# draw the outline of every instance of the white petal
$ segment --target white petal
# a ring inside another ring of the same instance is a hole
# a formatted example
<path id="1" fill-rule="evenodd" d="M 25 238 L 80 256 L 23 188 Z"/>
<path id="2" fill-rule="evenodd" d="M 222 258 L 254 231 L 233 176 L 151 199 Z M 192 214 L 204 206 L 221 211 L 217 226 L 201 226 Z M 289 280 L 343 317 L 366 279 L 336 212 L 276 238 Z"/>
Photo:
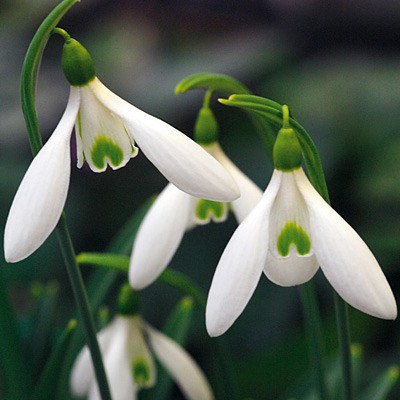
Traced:
<path id="1" fill-rule="evenodd" d="M 88 394 L 95 383 L 95 376 L 90 352 L 88 346 L 84 346 L 74 363 L 71 371 L 70 382 L 71 392 L 77 396 L 83 396 Z M 112 323 L 103 329 L 97 334 L 97 338 L 102 355 L 113 339 L 116 330 L 118 330 L 118 324 L 113 321 Z"/>
<path id="2" fill-rule="evenodd" d="M 188 223 L 191 206 L 191 197 L 177 188 L 170 183 L 160 194 L 146 215 L 140 226 L 134 242 L 130 263 L 129 278 L 131 286 L 136 289 L 141 289 L 149 285 L 156 279 L 169 263 L 176 251 L 182 239 Z"/>
<path id="3" fill-rule="evenodd" d="M 310 217 L 311 232 L 315 254 L 326 277 L 341 297 L 352 306 L 366 313 L 376 317 L 387 319 L 395 319 L 397 315 L 397 306 L 391 289 L 376 259 L 365 243 L 348 223 L 329 206 L 316 191 L 308 180 L 302 170 L 296 174 L 298 186 L 303 195 L 309 209 Z"/>
<path id="4" fill-rule="evenodd" d="M 225 154 L 218 143 L 214 143 L 211 145 L 203 147 L 222 164 L 232 176 L 236 182 L 240 190 L 241 196 L 232 202 L 232 209 L 238 222 L 240 224 L 261 199 L 263 193 L 261 189 L 242 172 Z"/>
<path id="5" fill-rule="evenodd" d="M 55 131 L 33 160 L 20 185 L 13 201 L 5 228 L 4 240 L 5 258 L 8 262 L 17 262 L 27 257 L 40 247 L 54 229 L 61 215 L 66 199 L 69 185 L 70 171 L 70 152 L 69 143 L 72 130 L 78 111 L 80 99 L 79 89 L 71 88 L 69 100 L 65 111 Z"/>
<path id="6" fill-rule="evenodd" d="M 131 323 L 131 319 L 117 316 L 114 321 L 115 327 L 112 338 L 108 345 L 105 349 L 103 357 L 104 365 L 108 381 L 112 399 L 115 400 L 134 400 L 136 397 L 136 389 L 133 381 L 131 359 L 132 354 L 129 350 L 129 345 L 132 340 L 130 327 Z"/>
<path id="7" fill-rule="evenodd" d="M 150 345 L 161 364 L 165 367 L 176 382 L 187 399 L 192 400 L 210 400 L 214 398 L 209 384 L 203 373 L 190 355 L 173 340 L 146 324 Z"/>
<path id="8" fill-rule="evenodd" d="M 142 111 L 120 98 L 104 86 L 99 80 L 95 79 L 90 85 L 96 96 L 102 103 L 121 119 L 130 133 L 148 158 L 170 182 L 185 192 L 197 197 L 218 201 L 232 201 L 240 196 L 239 189 L 230 174 L 211 156 L 197 144 L 182 133 L 168 124 Z"/>
<path id="9" fill-rule="evenodd" d="M 264 268 L 264 272 L 268 278 L 274 283 L 281 286 L 292 286 L 301 284 L 309 281 L 315 274 L 318 271 L 319 265 L 315 255 L 307 256 L 300 256 L 292 251 L 288 257 L 275 257 L 270 251 L 268 254 L 266 263 Z"/>
<path id="10" fill-rule="evenodd" d="M 224 251 L 215 272 L 208 296 L 206 312 L 206 326 L 210 336 L 218 336 L 222 334 L 230 327 L 246 306 L 256 287 L 263 269 L 268 252 L 269 218 L 270 210 L 278 190 L 282 174 L 276 170 L 261 200 L 253 210 L 239 226 L 234 233 Z"/>
<path id="11" fill-rule="evenodd" d="M 125 166 L 130 159 L 138 154 L 138 150 L 134 145 L 133 141 L 124 126 L 121 120 L 110 112 L 96 97 L 91 88 L 91 84 L 81 88 L 81 103 L 76 126 L 78 162 L 78 167 L 82 166 L 84 160 L 87 161 L 91 169 L 95 172 L 101 172 L 105 171 L 108 165 L 113 169 L 117 169 Z"/>

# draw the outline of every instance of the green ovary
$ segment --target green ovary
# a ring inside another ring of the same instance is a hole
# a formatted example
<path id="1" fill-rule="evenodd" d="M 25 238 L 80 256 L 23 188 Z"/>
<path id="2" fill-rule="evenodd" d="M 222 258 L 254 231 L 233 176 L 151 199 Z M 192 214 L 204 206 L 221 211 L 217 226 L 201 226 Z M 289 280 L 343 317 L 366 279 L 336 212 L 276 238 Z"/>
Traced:
<path id="1" fill-rule="evenodd" d="M 309 253 L 311 248 L 311 243 L 310 239 L 305 230 L 294 222 L 288 222 L 283 228 L 280 233 L 278 237 L 277 244 L 278 251 L 281 256 L 285 257 L 289 255 L 291 245 L 294 244 L 297 249 L 297 253 L 302 256 L 303 256 Z"/>
<path id="2" fill-rule="evenodd" d="M 209 200 L 201 199 L 196 203 L 195 213 L 197 218 L 201 221 L 207 221 L 211 216 L 216 221 L 222 221 L 226 213 L 226 209 L 227 205 L 224 203 Z"/>
<path id="3" fill-rule="evenodd" d="M 145 359 L 137 359 L 133 361 L 132 366 L 132 370 L 134 381 L 138 387 L 146 387 L 150 382 L 150 369 L 148 364 Z"/>
<path id="4" fill-rule="evenodd" d="M 115 168 L 122 163 L 124 157 L 122 149 L 110 138 L 104 135 L 97 136 L 93 145 L 91 149 L 91 158 L 94 165 L 99 169 L 103 169 L 106 163 L 107 158 Z"/>

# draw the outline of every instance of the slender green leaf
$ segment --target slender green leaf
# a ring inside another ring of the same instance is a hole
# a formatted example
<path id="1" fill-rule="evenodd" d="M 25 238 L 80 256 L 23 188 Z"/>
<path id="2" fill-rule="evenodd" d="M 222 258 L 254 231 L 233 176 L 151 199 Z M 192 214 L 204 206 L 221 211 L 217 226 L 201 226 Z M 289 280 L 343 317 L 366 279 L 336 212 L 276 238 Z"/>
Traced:
<path id="1" fill-rule="evenodd" d="M 30 395 L 33 382 L 32 371 L 29 367 L 29 363 L 24 354 L 15 314 L 7 292 L 2 270 L 0 270 L 0 366 L 5 395 L 3 396 L 10 400 L 15 400 L 26 399 Z"/>

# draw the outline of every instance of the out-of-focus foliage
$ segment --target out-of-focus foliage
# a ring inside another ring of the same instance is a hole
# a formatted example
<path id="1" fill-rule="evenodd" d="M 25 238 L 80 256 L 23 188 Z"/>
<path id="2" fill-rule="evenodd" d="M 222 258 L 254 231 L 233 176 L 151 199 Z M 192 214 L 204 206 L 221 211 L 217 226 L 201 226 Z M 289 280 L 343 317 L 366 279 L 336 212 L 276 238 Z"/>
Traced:
<path id="1" fill-rule="evenodd" d="M 194 91 L 175 96 L 174 87 L 184 76 L 200 72 L 224 73 L 240 80 L 255 93 L 287 105 L 316 142 L 324 166 L 333 207 L 354 226 L 376 255 L 396 295 L 400 299 L 400 134 L 400 46 L 398 38 L 400 23 L 400 3 L 395 0 L 378 1 L 256 0 L 237 2 L 212 0 L 194 1 L 119 1 L 81 0 L 59 24 L 83 43 L 93 56 L 99 78 L 121 96 L 146 111 L 164 119 L 191 136 L 196 113 L 202 102 L 202 93 Z M 297 388 L 308 383 L 309 369 L 307 346 L 297 288 L 279 288 L 263 278 L 244 313 L 225 336 L 237 390 L 241 398 L 263 399 L 286 398 L 295 394 L 308 395 L 307 389 L 300 393 Z M 128 219 L 148 198 L 163 188 L 166 181 L 141 154 L 121 170 L 94 175 L 86 167 L 73 170 L 66 209 L 67 218 L 77 251 L 103 251 Z M 43 368 L 50 352 L 73 313 L 73 298 L 55 238 L 51 237 L 32 257 L 16 265 L 7 265 L 1 255 L 2 280 L 7 287 L 16 311 L 26 357 L 37 371 Z M 25 51 L 37 27 L 57 1 L 44 0 L 32 2 L 10 0 L 0 3 L 0 218 L 3 228 L 13 196 L 31 158 L 19 100 L 19 75 Z M 229 157 L 264 190 L 270 176 L 271 164 L 248 117 L 243 112 L 212 102 L 221 130 L 221 143 Z M 362 390 L 400 360 L 400 323 L 377 320 L 351 309 L 350 316 L 352 340 L 362 345 L 364 355 L 360 382 Z M 198 227 L 188 233 L 171 264 L 172 268 L 187 274 L 207 293 L 218 258 L 236 225 L 231 216 L 225 224 Z M 49 42 L 44 55 L 38 89 L 39 116 L 44 137 L 48 138 L 57 123 L 67 100 L 68 86 L 62 74 L 60 63 L 62 41 L 54 36 Z M 216 389 L 221 378 L 213 342 L 205 333 L 203 311 L 195 309 L 188 339 L 188 349 L 197 359 Z M 142 312 L 153 325 L 161 327 L 181 295 L 176 289 L 157 283 L 141 293 Z M 334 362 L 337 348 L 332 296 L 325 278 L 319 272 L 315 278 L 321 304 L 328 365 Z M 46 295 L 35 300 L 31 288 L 35 281 Z M 400 398 L 400 388 L 397 384 L 388 399 Z M 105 301 L 112 307 L 115 301 L 112 293 Z M 93 272 L 89 267 L 83 271 L 86 279 Z M 31 344 L 38 343 L 33 354 Z"/>

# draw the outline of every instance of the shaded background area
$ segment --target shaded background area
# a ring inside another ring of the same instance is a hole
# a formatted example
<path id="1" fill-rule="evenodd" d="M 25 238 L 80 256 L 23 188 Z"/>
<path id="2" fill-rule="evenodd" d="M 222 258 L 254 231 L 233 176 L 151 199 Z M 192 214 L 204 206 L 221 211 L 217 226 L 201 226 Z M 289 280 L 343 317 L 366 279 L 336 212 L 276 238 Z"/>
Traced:
<path id="1" fill-rule="evenodd" d="M 239 79 L 256 94 L 287 104 L 315 141 L 321 155 L 334 208 L 354 226 L 376 255 L 395 293 L 399 299 L 400 221 L 400 112 L 400 3 L 394 0 L 346 1 L 303 0 L 189 1 L 117 1 L 83 0 L 72 8 L 60 25 L 86 46 L 94 58 L 99 78 L 111 89 L 140 108 L 167 121 L 191 137 L 195 117 L 202 100 L 200 91 L 174 96 L 174 86 L 189 74 L 201 72 L 225 73 Z M 304 339 L 298 288 L 278 288 L 263 277 L 246 310 L 226 335 L 242 398 L 267 399 L 289 396 L 291 387 L 304 378 L 308 367 L 306 343 Z M 162 190 L 166 181 L 141 153 L 121 170 L 94 174 L 86 166 L 80 170 L 73 168 L 66 212 L 77 251 L 102 251 L 134 211 L 150 196 Z M 0 6 L 0 220 L 3 229 L 10 204 L 31 157 L 19 101 L 19 74 L 25 52 L 36 29 L 56 1 L 21 1 L 4 1 Z M 42 248 L 27 260 L 16 265 L 7 265 L 1 255 L 0 266 L 21 317 L 29 312 L 29 287 L 33 281 L 58 281 L 63 301 L 53 322 L 55 326 L 63 327 L 74 304 L 55 238 L 51 237 Z M 246 114 L 214 103 L 221 130 L 221 142 L 229 157 L 262 188 L 269 182 L 271 163 L 263 152 L 258 138 Z M 170 267 L 191 276 L 207 292 L 218 259 L 236 224 L 232 216 L 225 224 L 199 227 L 187 234 Z M 352 339 L 365 347 L 366 378 L 399 361 L 399 323 L 382 321 L 351 310 Z M 68 87 L 60 67 L 62 39 L 54 36 L 49 42 L 44 55 L 38 90 L 38 108 L 43 135 L 46 139 L 57 124 L 67 101 Z M 176 290 L 158 283 L 143 291 L 143 314 L 156 326 L 160 327 L 180 295 Z M 198 311 L 187 349 L 194 354 L 213 381 L 213 357 L 205 331 L 203 315 Z M 320 271 L 316 278 L 324 323 L 328 354 L 333 355 L 336 348 L 332 295 Z M 398 387 L 392 398 L 400 398 Z M 90 276 L 89 267 L 83 274 Z"/>

